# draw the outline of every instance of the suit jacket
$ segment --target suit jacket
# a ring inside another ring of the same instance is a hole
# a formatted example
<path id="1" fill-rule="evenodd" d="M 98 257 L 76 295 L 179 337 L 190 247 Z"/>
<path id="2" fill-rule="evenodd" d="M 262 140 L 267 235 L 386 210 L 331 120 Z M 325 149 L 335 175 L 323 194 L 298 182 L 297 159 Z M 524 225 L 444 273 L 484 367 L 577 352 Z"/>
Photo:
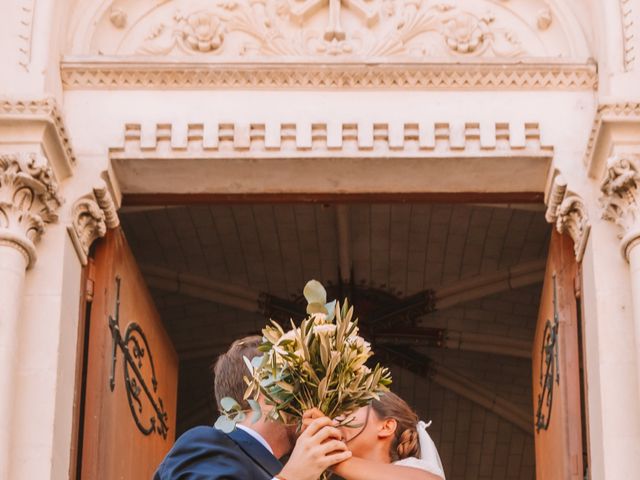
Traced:
<path id="1" fill-rule="evenodd" d="M 246 432 L 238 429 L 227 435 L 213 427 L 201 426 L 185 432 L 176 442 L 158 468 L 154 476 L 154 480 L 271 480 L 282 468 L 282 464 L 259 442 Z"/>

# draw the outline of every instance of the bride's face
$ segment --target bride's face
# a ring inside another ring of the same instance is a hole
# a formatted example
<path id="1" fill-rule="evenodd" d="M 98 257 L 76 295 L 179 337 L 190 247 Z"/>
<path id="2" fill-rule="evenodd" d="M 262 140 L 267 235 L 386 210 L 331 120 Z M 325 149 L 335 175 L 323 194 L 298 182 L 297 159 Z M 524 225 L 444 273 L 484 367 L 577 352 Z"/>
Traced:
<path id="1" fill-rule="evenodd" d="M 380 419 L 371 407 L 363 407 L 346 417 L 351 420 L 348 426 L 341 427 L 343 438 L 349 448 L 355 457 L 368 458 L 373 453 L 374 447 L 382 442 L 386 444 L 387 439 L 389 439 L 389 420 Z M 395 421 L 390 421 L 394 423 L 393 428 L 395 428 Z"/>

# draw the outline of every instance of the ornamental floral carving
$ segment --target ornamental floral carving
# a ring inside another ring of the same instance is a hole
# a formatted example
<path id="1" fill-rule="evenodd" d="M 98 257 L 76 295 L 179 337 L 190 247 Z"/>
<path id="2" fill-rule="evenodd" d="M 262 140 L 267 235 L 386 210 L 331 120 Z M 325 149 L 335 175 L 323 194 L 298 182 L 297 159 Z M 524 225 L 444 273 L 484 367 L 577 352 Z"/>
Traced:
<path id="1" fill-rule="evenodd" d="M 113 198 L 105 182 L 101 180 L 98 185 L 93 188 L 93 194 L 86 195 L 75 202 L 72 209 L 72 224 L 67 229 L 80 260 L 83 265 L 87 264 L 89 251 L 93 242 L 105 235 L 108 229 L 115 229 L 120 225 Z"/>
<path id="2" fill-rule="evenodd" d="M 563 44 L 570 48 L 562 31 L 550 24 L 540 29 L 535 19 L 520 14 L 510 2 L 497 2 L 489 0 L 237 0 L 177 0 L 142 6 L 142 0 L 133 0 L 120 15 L 127 15 L 126 27 L 114 28 L 113 19 L 101 20 L 91 43 L 94 53 L 105 55 L 209 56 L 232 60 L 252 60 L 258 57 L 295 59 L 349 57 L 360 59 L 364 57 L 399 57 L 415 61 L 451 58 L 481 57 L 510 58 L 524 56 L 563 56 Z M 548 36 L 550 41 L 544 41 L 540 36 Z"/>
<path id="3" fill-rule="evenodd" d="M 84 198 L 77 201 L 74 205 L 72 211 L 72 224 L 69 228 L 69 232 L 79 254 L 83 265 L 87 264 L 87 257 L 91 246 L 95 240 L 102 237 L 106 234 L 107 228 L 104 211 L 102 211 L 97 202 L 89 198 Z"/>
<path id="4" fill-rule="evenodd" d="M 567 182 L 563 176 L 559 174 L 554 177 L 553 181 L 547 202 L 547 209 L 545 217 L 548 222 L 555 224 L 556 230 L 562 234 L 568 234 L 572 239 L 574 243 L 574 252 L 578 263 L 582 260 L 590 229 L 589 219 L 586 207 L 581 197 L 575 193 L 568 190 L 567 186 Z"/>
<path id="5" fill-rule="evenodd" d="M 640 182 L 640 155 L 615 155 L 608 160 L 606 173 L 601 185 L 601 193 L 600 202 L 603 209 L 602 218 L 612 222 L 620 227 L 621 248 L 624 256 L 628 259 L 629 248 L 640 238 L 640 193 L 638 189 Z"/>
<path id="6" fill-rule="evenodd" d="M 12 245 L 20 250 L 25 256 L 30 267 L 36 260 L 36 252 L 35 245 L 44 233 L 46 224 L 57 221 L 57 211 L 63 201 L 58 194 L 58 186 L 46 159 L 38 153 L 21 153 L 8 154 L 0 155 L 0 242 Z"/>
<path id="7" fill-rule="evenodd" d="M 588 215 L 582 198 L 573 193 L 569 193 L 559 206 L 557 211 L 556 228 L 559 233 L 568 233 L 574 242 L 574 252 L 578 263 L 582 260 L 590 228 Z"/>

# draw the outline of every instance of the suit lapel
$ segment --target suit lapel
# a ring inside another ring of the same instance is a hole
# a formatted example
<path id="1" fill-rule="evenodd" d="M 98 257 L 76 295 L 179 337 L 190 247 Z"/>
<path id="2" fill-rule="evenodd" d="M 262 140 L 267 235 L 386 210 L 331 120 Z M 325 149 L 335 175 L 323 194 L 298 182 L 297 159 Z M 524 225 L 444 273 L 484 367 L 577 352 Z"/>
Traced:
<path id="1" fill-rule="evenodd" d="M 228 435 L 250 458 L 269 475 L 270 479 L 282 470 L 282 465 L 264 446 L 250 435 L 242 430 L 237 428 Z"/>

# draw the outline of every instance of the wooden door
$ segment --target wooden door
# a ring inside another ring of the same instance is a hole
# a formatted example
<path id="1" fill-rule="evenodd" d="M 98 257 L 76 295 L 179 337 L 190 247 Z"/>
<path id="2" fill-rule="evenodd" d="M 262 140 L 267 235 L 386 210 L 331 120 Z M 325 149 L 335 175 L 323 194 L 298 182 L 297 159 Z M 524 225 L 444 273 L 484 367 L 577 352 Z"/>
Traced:
<path id="1" fill-rule="evenodd" d="M 170 339 L 165 330 L 134 258 L 120 229 L 111 231 L 96 246 L 94 269 L 95 289 L 88 316 L 88 328 L 83 420 L 80 434 L 81 464 L 79 469 L 81 480 L 128 480 L 149 479 L 173 443 L 175 435 L 178 360 Z"/>
<path id="2" fill-rule="evenodd" d="M 583 478 L 580 385 L 580 370 L 577 305 L 575 291 L 575 279 L 578 272 L 571 239 L 554 231 L 551 240 L 533 348 L 533 393 L 535 449 L 536 455 L 536 478 L 542 480 L 570 480 Z"/>

